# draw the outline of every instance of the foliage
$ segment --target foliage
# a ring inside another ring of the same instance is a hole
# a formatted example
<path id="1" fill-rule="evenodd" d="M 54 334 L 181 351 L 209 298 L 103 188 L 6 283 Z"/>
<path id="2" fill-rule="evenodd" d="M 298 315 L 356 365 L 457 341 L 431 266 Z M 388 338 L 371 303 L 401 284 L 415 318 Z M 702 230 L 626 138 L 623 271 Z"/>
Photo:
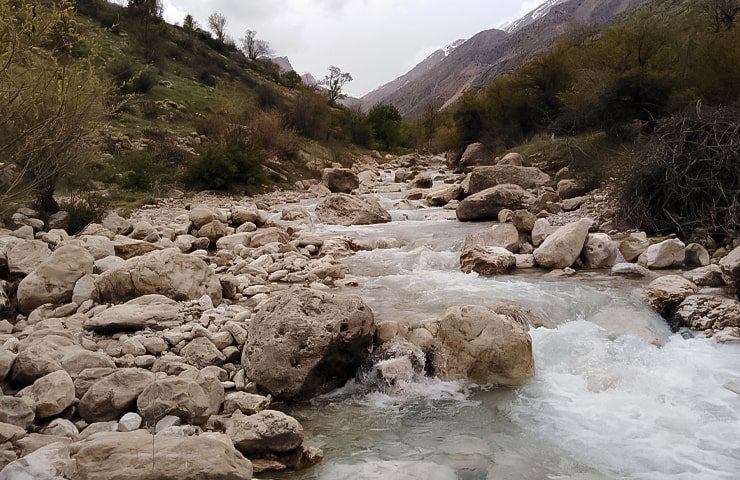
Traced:
<path id="1" fill-rule="evenodd" d="M 286 87 L 292 90 L 298 87 L 302 84 L 302 79 L 300 75 L 293 70 L 289 70 L 291 71 L 286 72 L 281 75 L 281 83 Z"/>
<path id="2" fill-rule="evenodd" d="M 298 94 L 294 100 L 287 116 L 288 125 L 304 136 L 316 140 L 323 141 L 328 139 L 331 113 L 327 105 L 324 97 L 308 89 L 303 89 Z"/>
<path id="3" fill-rule="evenodd" d="M 267 41 L 256 38 L 257 31 L 251 30 L 247 30 L 243 39 L 242 40 L 242 49 L 248 59 L 253 60 L 253 61 L 270 55 L 274 52 Z"/>
<path id="4" fill-rule="evenodd" d="M 700 111 L 689 115 L 676 115 L 660 121 L 641 156 L 642 168 L 634 170 L 627 183 L 622 198 L 623 213 L 626 219 L 640 227 L 652 231 L 676 231 L 688 234 L 700 228 L 710 233 L 736 233 L 740 228 L 740 143 L 740 110 L 736 107 Z"/>
<path id="5" fill-rule="evenodd" d="M 219 12 L 213 12 L 208 18 L 208 23 L 209 27 L 213 32 L 216 36 L 217 41 L 221 43 L 225 42 L 225 31 L 227 20 L 225 16 Z"/>
<path id="6" fill-rule="evenodd" d="M 329 72 L 320 83 L 326 87 L 328 92 L 329 103 L 333 105 L 336 101 L 346 97 L 343 91 L 345 85 L 353 80 L 352 76 L 347 72 L 342 72 L 340 68 L 335 66 L 329 66 Z"/>
<path id="7" fill-rule="evenodd" d="M 73 192 L 70 196 L 60 202 L 60 208 L 65 211 L 71 216 L 66 230 L 69 234 L 74 235 L 78 234 L 86 227 L 92 223 L 96 223 L 101 221 L 110 209 L 110 203 L 107 198 L 99 194 L 90 192 Z"/>
<path id="8" fill-rule="evenodd" d="M 251 145 L 242 143 L 228 143 L 208 146 L 201 150 L 200 154 L 192 159 L 189 164 L 185 176 L 185 181 L 188 187 L 218 190 L 229 190 L 234 188 L 260 184 L 262 178 L 261 155 L 258 149 Z"/>
<path id="9" fill-rule="evenodd" d="M 400 138 L 401 116 L 395 106 L 388 104 L 381 103 L 374 106 L 368 113 L 368 121 L 371 126 L 375 139 L 383 145 L 387 149 L 391 149 L 399 144 Z"/>

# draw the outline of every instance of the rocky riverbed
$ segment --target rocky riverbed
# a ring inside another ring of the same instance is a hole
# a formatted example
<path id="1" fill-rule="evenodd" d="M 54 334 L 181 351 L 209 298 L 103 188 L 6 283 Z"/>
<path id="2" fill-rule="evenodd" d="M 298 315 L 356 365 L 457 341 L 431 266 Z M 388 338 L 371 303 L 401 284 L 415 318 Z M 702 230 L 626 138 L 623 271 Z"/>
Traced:
<path id="1" fill-rule="evenodd" d="M 0 478 L 132 479 L 367 478 L 732 478 L 740 468 L 740 386 L 740 306 L 736 295 L 740 274 L 739 240 L 698 237 L 688 245 L 677 239 L 614 230 L 608 192 L 590 192 L 564 170 L 550 176 L 514 153 L 483 166 L 473 147 L 458 164 L 445 164 L 443 158 L 412 155 L 348 169 L 326 169 L 322 182 L 298 182 L 296 190 L 243 199 L 209 195 L 163 201 L 126 219 L 113 214 L 73 238 L 63 232 L 64 214 L 45 224 L 26 208 L 13 216 L 14 227 L 0 231 L 0 343 L 2 470 Z"/>

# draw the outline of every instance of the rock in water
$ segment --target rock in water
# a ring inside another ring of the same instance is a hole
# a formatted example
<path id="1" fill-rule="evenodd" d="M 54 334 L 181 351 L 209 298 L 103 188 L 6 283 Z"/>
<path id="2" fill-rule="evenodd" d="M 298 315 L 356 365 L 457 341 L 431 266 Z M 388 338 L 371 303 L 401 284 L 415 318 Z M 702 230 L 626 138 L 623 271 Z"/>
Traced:
<path id="1" fill-rule="evenodd" d="M 651 246 L 639 257 L 639 263 L 647 268 L 658 269 L 680 266 L 684 262 L 685 256 L 685 244 L 677 239 L 670 239 Z"/>
<path id="2" fill-rule="evenodd" d="M 483 275 L 497 275 L 505 273 L 516 268 L 516 256 L 507 249 L 500 247 L 476 246 L 464 250 L 460 258 L 461 270 L 466 273 L 474 272 Z"/>
<path id="3" fill-rule="evenodd" d="M 231 441 L 226 435 L 215 433 L 208 433 L 192 437 L 161 435 L 154 436 L 142 430 L 133 432 L 100 433 L 81 442 L 76 457 L 78 480 L 126 480 L 135 479 L 158 480 L 251 480 L 253 472 L 252 464 L 235 449 Z"/>
<path id="4" fill-rule="evenodd" d="M 626 261 L 631 262 L 635 261 L 641 254 L 645 252 L 650 245 L 650 242 L 644 232 L 635 232 L 637 233 L 632 233 L 620 243 L 619 250 Z"/>
<path id="5" fill-rule="evenodd" d="M 391 215 L 384 209 L 380 205 L 377 201 L 355 196 L 344 194 L 332 194 L 316 207 L 316 212 L 319 220 L 326 224 L 331 224 L 347 226 L 356 225 L 363 225 L 383 223 L 387 223 L 391 221 Z"/>
<path id="6" fill-rule="evenodd" d="M 577 222 L 572 223 L 559 228 L 545 239 L 541 245 L 534 252 L 534 257 L 538 264 L 544 268 L 553 269 L 561 269 L 572 266 L 581 253 L 587 238 L 589 230 L 592 224 L 592 220 L 588 219 L 582 219 Z"/>
<path id="7" fill-rule="evenodd" d="M 582 258 L 585 267 L 593 269 L 604 268 L 610 268 L 615 264 L 618 253 L 618 249 L 616 244 L 607 234 L 601 233 L 588 234 L 582 253 Z"/>
<path id="8" fill-rule="evenodd" d="M 437 336 L 441 346 L 441 351 L 434 359 L 434 373 L 442 378 L 457 379 L 470 379 L 480 384 L 495 384 L 511 386 L 521 385 L 534 375 L 534 361 L 532 351 L 532 340 L 526 328 L 519 322 L 512 318 L 499 314 L 492 308 L 484 306 L 456 306 L 448 309 L 444 318 L 439 324 Z"/>
<path id="9" fill-rule="evenodd" d="M 252 415 L 246 416 L 237 410 L 228 422 L 227 434 L 232 440 L 236 449 L 245 454 L 280 454 L 290 452 L 300 447 L 303 442 L 303 428 L 297 420 L 279 411 L 264 410 Z"/>
<path id="10" fill-rule="evenodd" d="M 93 272 L 94 258 L 84 248 L 68 245 L 59 248 L 53 252 L 49 258 L 40 265 L 30 274 L 21 281 L 18 287 L 17 296 L 20 309 L 24 312 L 29 313 L 38 307 L 46 303 L 60 304 L 61 303 L 70 302 L 75 285 L 80 278 Z"/>
<path id="11" fill-rule="evenodd" d="M 359 187 L 360 183 L 358 178 L 351 170 L 343 168 L 328 168 L 323 171 L 323 181 L 332 193 L 343 193 L 348 194 Z"/>
<path id="12" fill-rule="evenodd" d="M 658 278 L 649 284 L 646 291 L 647 301 L 658 313 L 665 317 L 669 315 L 673 309 L 679 305 L 688 296 L 694 294 L 698 290 L 697 286 L 690 281 L 678 275 L 669 275 Z"/>
<path id="13" fill-rule="evenodd" d="M 677 326 L 685 326 L 697 330 L 705 330 L 709 329 L 720 330 L 728 327 L 732 327 L 736 328 L 740 327 L 740 303 L 732 299 L 713 295 L 690 295 L 684 299 L 672 315 L 672 319 Z"/>
<path id="14" fill-rule="evenodd" d="M 249 324 L 248 337 L 242 355 L 242 361 L 248 378 L 276 397 L 288 399 L 307 398 L 328 392 L 342 385 L 354 375 L 357 368 L 362 365 L 369 355 L 376 327 L 373 314 L 369 307 L 357 296 L 335 295 L 311 289 L 293 289 L 274 294 L 265 302 Z"/>
<path id="15" fill-rule="evenodd" d="M 463 221 L 478 221 L 497 220 L 499 212 L 504 209 L 517 210 L 524 208 L 528 195 L 526 191 L 517 185 L 503 184 L 482 191 L 466 198 L 459 203 L 456 212 L 458 220 Z"/>
<path id="16" fill-rule="evenodd" d="M 208 294 L 215 305 L 220 303 L 222 296 L 222 288 L 219 280 L 205 261 L 195 256 L 183 254 L 175 248 L 165 250 L 152 252 L 145 255 L 128 260 L 122 265 L 107 271 L 98 277 L 95 283 L 101 299 L 113 301 L 125 301 L 142 295 L 155 294 L 163 295 L 175 300 L 196 300 Z"/>

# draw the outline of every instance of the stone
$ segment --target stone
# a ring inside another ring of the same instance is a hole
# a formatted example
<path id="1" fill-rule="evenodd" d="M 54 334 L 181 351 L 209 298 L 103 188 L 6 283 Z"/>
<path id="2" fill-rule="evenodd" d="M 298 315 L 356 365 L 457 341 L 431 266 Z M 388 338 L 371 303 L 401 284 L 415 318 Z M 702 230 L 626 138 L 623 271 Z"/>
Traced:
<path id="1" fill-rule="evenodd" d="M 84 370 L 90 368 L 115 368 L 116 366 L 112 358 L 104 353 L 100 352 L 94 352 L 87 350 L 75 349 L 65 354 L 61 358 L 60 363 L 62 368 L 74 379 Z"/>
<path id="2" fill-rule="evenodd" d="M 673 309 L 679 305 L 685 298 L 697 292 L 697 286 L 688 280 L 678 275 L 670 275 L 660 277 L 651 282 L 646 289 L 646 295 L 648 304 L 664 317 L 668 317 Z"/>
<path id="3" fill-rule="evenodd" d="M 684 262 L 685 256 L 685 244 L 677 239 L 670 239 L 653 245 L 649 246 L 645 252 L 641 254 L 638 261 L 641 265 L 651 269 L 660 269 L 680 266 Z"/>
<path id="4" fill-rule="evenodd" d="M 740 299 L 740 245 L 719 261 L 719 265 L 722 271 L 722 275 L 725 282 L 730 287 L 735 289 L 736 294 Z"/>
<path id="5" fill-rule="evenodd" d="M 433 207 L 438 207 L 446 205 L 453 200 L 456 200 L 460 198 L 462 194 L 462 187 L 458 184 L 454 184 L 449 186 L 438 189 L 431 192 L 426 196 L 426 200 L 429 205 Z"/>
<path id="6" fill-rule="evenodd" d="M 89 388 L 80 401 L 78 407 L 80 416 L 89 423 L 107 421 L 118 419 L 124 413 L 132 409 L 140 393 L 155 381 L 155 375 L 147 370 L 134 368 L 119 369 L 97 381 Z"/>
<path id="7" fill-rule="evenodd" d="M 526 234 L 530 234 L 532 232 L 535 223 L 537 219 L 535 215 L 526 210 L 522 209 L 513 212 L 511 219 L 512 223 L 518 232 Z"/>
<path id="8" fill-rule="evenodd" d="M 154 251 L 159 251 L 163 248 L 147 241 L 134 240 L 128 237 L 118 236 L 113 241 L 115 255 L 125 260 L 141 256 Z"/>
<path id="9" fill-rule="evenodd" d="M 581 254 L 581 258 L 585 267 L 590 269 L 611 268 L 615 263 L 619 252 L 616 242 L 613 241 L 609 235 L 602 233 L 593 233 L 588 235 Z"/>
<path id="10" fill-rule="evenodd" d="M 198 231 L 197 236 L 202 238 L 206 238 L 213 244 L 217 242 L 220 238 L 224 237 L 228 234 L 228 230 L 225 224 L 218 220 L 214 220 L 199 228 Z"/>
<path id="11" fill-rule="evenodd" d="M 526 328 L 520 323 L 506 316 L 498 314 L 494 309 L 484 306 L 451 306 L 439 324 L 437 337 L 442 349 L 434 358 L 434 372 L 442 378 L 449 379 L 470 379 L 482 385 L 491 384 L 510 386 L 521 385 L 534 375 L 534 362 L 532 352 L 532 341 Z"/>
<path id="12" fill-rule="evenodd" d="M 671 315 L 671 319 L 676 326 L 683 326 L 698 330 L 719 330 L 727 328 L 740 328 L 740 302 L 724 297 L 713 295 L 688 295 L 680 304 Z"/>
<path id="13" fill-rule="evenodd" d="M 464 243 L 463 251 L 477 246 L 488 247 L 501 247 L 515 253 L 519 252 L 519 234 L 515 226 L 511 224 L 502 224 L 493 226 L 489 229 L 473 233 L 467 236 Z"/>
<path id="14" fill-rule="evenodd" d="M 549 235 L 556 231 L 558 227 L 551 226 L 549 222 L 544 218 L 540 218 L 536 220 L 531 233 L 533 247 L 539 247 Z"/>
<path id="15" fill-rule="evenodd" d="M 47 225 L 50 230 L 59 229 L 65 230 L 69 226 L 70 220 L 70 214 L 65 211 L 59 211 L 49 216 L 47 221 Z"/>
<path id="16" fill-rule="evenodd" d="M 463 171 L 469 168 L 478 166 L 495 164 L 495 160 L 493 156 L 488 153 L 485 147 L 482 143 L 473 143 L 468 146 L 461 157 L 459 161 L 453 170 Z"/>
<path id="17" fill-rule="evenodd" d="M 157 379 L 147 386 L 138 397 L 137 402 L 138 411 L 148 424 L 153 424 L 166 415 L 173 415 L 179 417 L 185 422 L 191 424 L 203 424 L 208 418 L 208 413 L 210 406 L 209 400 L 201 386 L 193 379 L 181 377 L 168 377 L 161 379 Z"/>
<path id="18" fill-rule="evenodd" d="M 26 430 L 18 426 L 7 423 L 0 423 L 0 443 L 14 442 L 26 436 Z"/>
<path id="19" fill-rule="evenodd" d="M 143 419 L 140 415 L 134 412 L 129 412 L 122 416 L 118 423 L 117 428 L 118 432 L 129 432 L 137 430 L 141 427 Z"/>
<path id="20" fill-rule="evenodd" d="M 61 360 L 69 352 L 82 349 L 69 332 L 63 331 L 41 329 L 38 336 L 25 339 L 19 346 L 18 353 L 12 366 L 11 377 L 15 382 L 24 385 L 30 385 L 36 380 L 48 374 L 62 369 Z"/>
<path id="21" fill-rule="evenodd" d="M 9 396 L 0 396 L 0 422 L 13 425 L 27 430 L 35 418 L 35 411 L 27 402 L 20 398 Z"/>
<path id="22" fill-rule="evenodd" d="M 542 186 L 546 184 L 550 181 L 550 176 L 535 167 L 524 167 L 512 165 L 496 165 L 494 166 L 475 167 L 471 173 L 470 182 L 470 193 L 475 194 L 499 185 L 506 184 L 511 184 L 516 185 L 524 189 L 534 189 Z"/>
<path id="23" fill-rule="evenodd" d="M 466 198 L 460 202 L 456 210 L 457 220 L 464 221 L 478 221 L 497 220 L 499 212 L 504 209 L 518 210 L 523 208 L 528 197 L 527 192 L 519 186 L 508 184 L 502 184 L 476 193 Z"/>
<path id="24" fill-rule="evenodd" d="M 559 228 L 549 235 L 534 252 L 535 259 L 540 266 L 551 270 L 560 269 L 572 266 L 581 253 L 587 238 L 589 230 L 593 223 L 591 219 L 582 219 Z"/>
<path id="25" fill-rule="evenodd" d="M 309 222 L 311 218 L 310 214 L 305 208 L 297 206 L 293 206 L 284 208 L 281 213 L 281 220 L 286 221 L 305 222 Z"/>
<path id="26" fill-rule="evenodd" d="M 253 415 L 247 416 L 238 411 L 234 412 L 228 422 L 226 433 L 232 440 L 236 449 L 245 454 L 281 454 L 293 451 L 301 446 L 304 438 L 303 429 L 299 422 L 293 418 L 281 412 L 272 410 L 264 410 Z"/>
<path id="27" fill-rule="evenodd" d="M 578 197 L 583 195 L 588 192 L 588 188 L 581 182 L 577 180 L 571 179 L 563 179 L 558 182 L 557 187 L 557 192 L 559 196 L 563 199 L 569 199 Z"/>
<path id="28" fill-rule="evenodd" d="M 181 253 L 178 248 L 170 248 L 127 260 L 125 264 L 107 271 L 100 275 L 95 282 L 101 300 L 122 301 L 148 294 L 160 294 L 175 300 L 196 300 L 208 294 L 216 305 L 220 303 L 222 296 L 221 283 L 205 261 L 195 256 Z"/>
<path id="29" fill-rule="evenodd" d="M 39 419 L 43 419 L 57 415 L 61 413 L 73 404 L 75 400 L 75 390 L 73 380 L 65 370 L 58 370 L 47 375 L 35 381 L 32 386 L 27 387 L 19 392 L 19 396 L 29 399 L 35 406 L 35 416 Z"/>
<path id="30" fill-rule="evenodd" d="M 610 272 L 611 276 L 621 276 L 631 278 L 642 278 L 651 276 L 651 272 L 647 269 L 638 264 L 630 263 L 616 263 L 612 268 Z"/>
<path id="31" fill-rule="evenodd" d="M 198 337 L 191 341 L 181 349 L 180 354 L 190 364 L 198 368 L 202 368 L 213 365 L 221 365 L 226 359 L 219 349 L 207 338 L 203 337 Z"/>
<path id="32" fill-rule="evenodd" d="M 0 480 L 56 480 L 76 478 L 75 473 L 75 461 L 71 459 L 69 446 L 61 442 L 55 442 L 44 446 L 19 459 L 8 464 L 0 473 Z"/>
<path id="33" fill-rule="evenodd" d="M 725 283 L 722 276 L 722 271 L 720 265 L 709 265 L 697 268 L 683 273 L 683 277 L 692 282 L 698 286 L 707 287 L 723 287 Z"/>
<path id="34" fill-rule="evenodd" d="M 29 240 L 13 246 L 7 253 L 7 262 L 10 273 L 27 275 L 34 271 L 39 266 L 46 261 L 51 254 L 51 251 L 45 242 L 38 240 Z"/>
<path id="35" fill-rule="evenodd" d="M 341 193 L 348 194 L 359 187 L 360 183 L 358 178 L 351 170 L 343 168 L 331 168 L 327 169 L 324 169 L 322 177 L 324 185 L 333 193 Z"/>
<path id="36" fill-rule="evenodd" d="M 638 259 L 639 256 L 647 250 L 650 245 L 650 242 L 644 232 L 630 233 L 625 239 L 620 242 L 619 249 L 621 254 L 627 262 L 632 262 Z"/>
<path id="37" fill-rule="evenodd" d="M 273 396 L 286 399 L 305 398 L 326 393 L 342 385 L 353 376 L 356 370 L 369 356 L 376 327 L 372 311 L 358 296 L 336 295 L 316 290 L 302 288 L 278 292 L 265 301 L 248 325 L 248 336 L 242 355 L 242 361 L 247 377 Z"/>
<path id="38" fill-rule="evenodd" d="M 286 232 L 279 228 L 275 227 L 270 227 L 272 228 L 261 229 L 251 235 L 250 246 L 253 248 L 258 248 L 273 243 L 279 243 L 284 244 L 289 242 L 290 237 Z"/>
<path id="39" fill-rule="evenodd" d="M 231 219 L 233 224 L 236 226 L 240 226 L 249 223 L 253 224 L 258 227 L 264 225 L 267 220 L 265 216 L 254 206 L 250 206 L 246 207 L 235 207 L 232 211 Z"/>
<path id="40" fill-rule="evenodd" d="M 237 451 L 227 436 L 216 433 L 209 433 L 196 436 L 171 436 L 157 435 L 155 439 L 149 432 L 139 430 L 134 432 L 114 432 L 97 434 L 80 443 L 75 459 L 77 470 L 77 480 L 124 480 L 128 479 L 165 480 L 250 480 L 253 474 L 252 463 Z"/>
<path id="41" fill-rule="evenodd" d="M 685 251 L 685 257 L 684 261 L 685 265 L 695 267 L 703 267 L 710 264 L 710 256 L 707 250 L 702 245 L 695 243 L 693 243 L 686 246 Z"/>
<path id="42" fill-rule="evenodd" d="M 163 330 L 180 325 L 179 308 L 176 302 L 162 295 L 145 295 L 120 305 L 115 305 L 86 320 L 83 328 L 99 333 L 111 333 L 131 331 L 138 331 L 146 329 Z"/>
<path id="43" fill-rule="evenodd" d="M 496 275 L 503 274 L 515 269 L 517 263 L 515 255 L 505 248 L 484 246 L 475 246 L 464 250 L 460 258 L 461 270 L 466 273 L 474 272 L 483 275 Z"/>
<path id="44" fill-rule="evenodd" d="M 514 152 L 510 152 L 505 155 L 495 164 L 499 166 L 502 165 L 527 166 L 525 161 L 521 154 Z"/>
<path id="45" fill-rule="evenodd" d="M 251 415 L 267 409 L 270 405 L 272 399 L 260 395 L 239 391 L 227 394 L 226 393 L 223 408 L 223 413 L 226 415 L 230 415 L 238 410 L 244 414 Z"/>
<path id="46" fill-rule="evenodd" d="M 12 368 L 16 358 L 17 354 L 9 350 L 2 348 L 4 349 L 0 349 L 0 381 L 6 380 Z"/>
<path id="47" fill-rule="evenodd" d="M 391 221 L 391 215 L 384 209 L 380 205 L 377 201 L 345 194 L 332 194 L 321 202 L 317 207 L 316 211 L 318 218 L 321 223 L 347 226 L 356 225 L 363 225 L 383 223 L 387 223 Z"/>
<path id="48" fill-rule="evenodd" d="M 398 169 L 394 174 L 394 183 L 403 183 L 407 182 L 413 178 L 417 173 L 407 170 L 403 169 Z"/>
<path id="49" fill-rule="evenodd" d="M 17 295 L 19 307 L 24 313 L 29 313 L 38 307 L 46 303 L 57 304 L 68 303 L 71 299 L 75 285 L 80 278 L 93 272 L 94 259 L 85 249 L 70 245 L 66 245 L 59 248 L 30 274 L 23 279 L 18 286 Z"/>
<path id="50" fill-rule="evenodd" d="M 212 222 L 215 220 L 226 220 L 216 210 L 204 205 L 198 205 L 190 209 L 188 217 L 194 228 L 199 229 L 207 224 Z"/>
<path id="51" fill-rule="evenodd" d="M 130 222 L 114 212 L 112 212 L 105 217 L 101 222 L 102 226 L 115 234 L 127 235 L 133 231 L 133 226 Z"/>

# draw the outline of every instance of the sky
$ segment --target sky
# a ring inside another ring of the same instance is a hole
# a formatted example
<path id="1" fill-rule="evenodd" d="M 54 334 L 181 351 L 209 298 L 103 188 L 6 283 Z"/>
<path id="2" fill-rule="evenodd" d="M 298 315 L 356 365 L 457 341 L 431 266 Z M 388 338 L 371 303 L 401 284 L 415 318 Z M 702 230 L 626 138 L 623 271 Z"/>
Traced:
<path id="1" fill-rule="evenodd" d="M 192 14 L 202 27 L 206 27 L 209 14 L 217 10 L 226 16 L 228 35 L 238 41 L 247 29 L 257 30 L 257 37 L 269 42 L 277 56 L 287 56 L 297 73 L 311 72 L 318 80 L 325 75 L 329 65 L 336 65 L 353 76 L 354 80 L 344 89 L 351 95 L 358 97 L 405 73 L 437 49 L 457 39 L 470 37 L 477 33 L 516 19 L 537 7 L 543 0 L 163 0 L 165 20 L 172 23 L 181 23 L 186 14 Z"/>

